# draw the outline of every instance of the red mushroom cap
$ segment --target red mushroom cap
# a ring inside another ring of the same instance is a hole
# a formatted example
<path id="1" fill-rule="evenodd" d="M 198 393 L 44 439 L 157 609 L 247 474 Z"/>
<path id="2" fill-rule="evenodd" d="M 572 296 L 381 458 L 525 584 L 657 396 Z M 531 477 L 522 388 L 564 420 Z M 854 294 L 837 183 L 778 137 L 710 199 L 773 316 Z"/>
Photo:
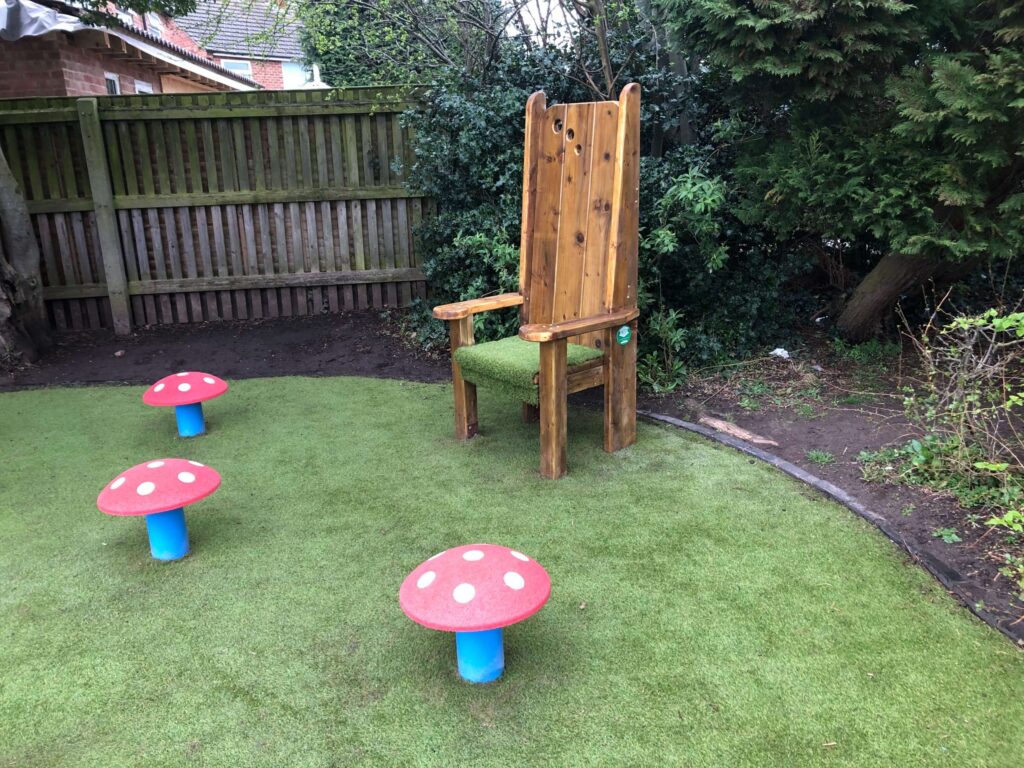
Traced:
<path id="1" fill-rule="evenodd" d="M 143 403 L 154 406 L 175 406 L 192 404 L 218 397 L 228 390 L 228 384 L 220 378 L 204 372 L 181 372 L 163 377 L 147 389 L 143 396 Z"/>
<path id="2" fill-rule="evenodd" d="M 550 595 L 550 577 L 540 564 L 523 554 L 503 546 L 488 544 L 475 544 L 456 547 L 435 555 L 414 569 L 401 585 L 399 599 L 401 608 L 410 619 L 427 627 L 443 631 L 470 632 L 489 630 L 514 624 L 532 615 L 542 607 Z"/>
<path id="3" fill-rule="evenodd" d="M 165 458 L 139 464 L 121 473 L 102 490 L 97 499 L 97 506 L 104 513 L 121 516 L 144 515 L 167 511 L 192 504 L 212 494 L 220 486 L 221 478 L 218 472 L 198 462 L 175 458 Z"/>

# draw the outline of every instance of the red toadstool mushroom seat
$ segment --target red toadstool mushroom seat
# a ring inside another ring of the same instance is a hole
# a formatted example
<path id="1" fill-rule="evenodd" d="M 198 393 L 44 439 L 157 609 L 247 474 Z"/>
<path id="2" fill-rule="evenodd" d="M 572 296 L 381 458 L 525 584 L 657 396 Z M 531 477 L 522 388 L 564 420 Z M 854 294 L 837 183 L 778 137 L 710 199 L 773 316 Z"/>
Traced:
<path id="1" fill-rule="evenodd" d="M 220 378 L 204 372 L 182 372 L 163 377 L 148 388 L 143 396 L 143 403 L 153 406 L 174 406 L 194 404 L 218 397 L 228 390 L 228 383 Z"/>
<path id="2" fill-rule="evenodd" d="M 174 407 L 179 433 L 181 437 L 191 437 L 205 433 L 205 423 L 202 408 L 202 402 L 218 397 L 228 390 L 228 385 L 223 379 L 204 372 L 186 371 L 163 377 L 149 387 L 143 395 L 143 402 L 152 406 Z"/>
<path id="3" fill-rule="evenodd" d="M 475 632 L 504 627 L 518 622 L 539 611 L 550 595 L 550 577 L 540 564 L 523 554 L 503 546 L 488 544 L 474 544 L 456 547 L 438 554 L 418 566 L 403 582 L 399 594 L 400 607 L 413 621 L 437 630 L 460 632 Z"/>
<path id="4" fill-rule="evenodd" d="M 117 516 L 145 516 L 152 555 L 155 559 L 165 561 L 177 560 L 189 553 L 189 547 L 184 508 L 210 495 L 219 487 L 221 480 L 219 473 L 199 462 L 174 458 L 164 458 L 139 464 L 121 473 L 103 488 L 97 499 L 97 506 L 104 513 Z"/>
<path id="5" fill-rule="evenodd" d="M 504 672 L 503 628 L 529 617 L 542 607 L 550 595 L 550 577 L 541 565 L 522 553 L 503 546 L 488 544 L 474 544 L 455 547 L 433 556 L 413 570 L 400 587 L 399 600 L 402 610 L 415 622 L 434 629 L 455 632 L 459 675 L 471 683 L 487 683 L 498 679 Z"/>

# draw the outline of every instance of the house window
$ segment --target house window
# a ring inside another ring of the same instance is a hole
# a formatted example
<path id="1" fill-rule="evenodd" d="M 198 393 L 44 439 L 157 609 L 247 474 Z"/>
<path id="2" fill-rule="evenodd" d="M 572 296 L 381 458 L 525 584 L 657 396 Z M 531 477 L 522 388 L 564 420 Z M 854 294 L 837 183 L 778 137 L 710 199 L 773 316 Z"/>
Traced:
<path id="1" fill-rule="evenodd" d="M 144 81 L 139 80 L 135 80 L 135 92 L 138 94 L 153 94 L 153 87 L 151 83 Z"/>
<path id="2" fill-rule="evenodd" d="M 121 93 L 121 89 L 119 75 L 107 72 L 105 72 L 104 75 L 107 95 L 118 95 Z"/>
<path id="3" fill-rule="evenodd" d="M 220 63 L 222 67 L 233 73 L 250 78 L 252 77 L 252 66 L 250 60 L 230 59 L 222 59 Z"/>

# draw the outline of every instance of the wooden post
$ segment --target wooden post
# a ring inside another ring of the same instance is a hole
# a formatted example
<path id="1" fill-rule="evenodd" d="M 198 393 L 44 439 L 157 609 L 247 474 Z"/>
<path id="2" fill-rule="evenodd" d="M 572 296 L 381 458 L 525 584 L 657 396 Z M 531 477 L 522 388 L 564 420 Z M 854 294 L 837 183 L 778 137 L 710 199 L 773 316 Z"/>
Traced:
<path id="1" fill-rule="evenodd" d="M 540 344 L 539 398 L 540 402 L 540 440 L 541 448 L 540 475 L 550 479 L 557 479 L 565 475 L 567 470 L 566 455 L 567 425 L 567 342 L 564 338 Z"/>
<path id="2" fill-rule="evenodd" d="M 478 428 L 476 386 L 464 380 L 455 355 L 456 348 L 474 345 L 473 316 L 470 315 L 461 319 L 450 321 L 451 355 L 455 419 L 455 437 L 460 440 L 468 440 L 477 434 Z"/>
<path id="3" fill-rule="evenodd" d="M 523 402 L 521 412 L 522 421 L 525 423 L 538 423 L 540 414 L 539 406 L 527 402 Z"/>
<path id="4" fill-rule="evenodd" d="M 623 346 L 618 343 L 615 328 L 606 330 L 604 336 L 605 357 L 604 372 L 604 451 L 615 452 L 636 442 L 636 336 L 637 320 L 630 323 L 631 334 L 630 341 Z"/>
<path id="5" fill-rule="evenodd" d="M 107 293 L 109 299 L 115 334 L 122 335 L 131 333 L 131 323 L 125 267 L 117 218 L 114 210 L 112 189 L 104 142 L 98 114 L 97 100 L 93 98 L 81 98 L 76 101 L 98 233 Z"/>

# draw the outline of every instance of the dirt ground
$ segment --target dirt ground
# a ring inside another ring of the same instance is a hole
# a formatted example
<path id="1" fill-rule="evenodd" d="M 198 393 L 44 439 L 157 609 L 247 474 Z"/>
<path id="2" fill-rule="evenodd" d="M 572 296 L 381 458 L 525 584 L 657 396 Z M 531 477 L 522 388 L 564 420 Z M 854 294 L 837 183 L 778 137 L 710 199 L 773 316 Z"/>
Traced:
<path id="1" fill-rule="evenodd" d="M 256 321 L 247 321 L 157 326 L 138 330 L 129 336 L 116 337 L 108 331 L 58 335 L 58 345 L 36 365 L 23 367 L 0 375 L 0 391 L 45 386 L 70 386 L 106 383 L 147 384 L 173 371 L 185 369 L 210 370 L 227 379 L 296 375 L 317 376 L 364 376 L 433 382 L 446 380 L 450 374 L 448 362 L 418 354 L 391 334 L 377 313 L 351 313 Z"/>
<path id="2" fill-rule="evenodd" d="M 894 395 L 900 382 L 894 365 L 882 364 L 868 374 L 831 358 L 825 346 L 812 344 L 788 360 L 768 358 L 746 364 L 732 376 L 696 377 L 683 391 L 664 396 L 640 394 L 641 408 L 696 422 L 705 416 L 720 419 L 778 443 L 761 447 L 841 487 L 882 517 L 916 550 L 944 562 L 956 596 L 969 605 L 981 605 L 1014 635 L 1024 638 L 1024 606 L 1015 597 L 991 552 L 991 530 L 965 524 L 969 514 L 952 497 L 921 488 L 864 481 L 858 453 L 904 444 L 914 433 Z M 249 322 L 227 322 L 146 328 L 124 338 L 101 332 L 62 335 L 55 349 L 37 364 L 0 374 L 0 391 L 51 386 L 75 386 L 106 383 L 147 384 L 175 369 L 207 369 L 229 379 L 291 375 L 326 376 L 349 375 L 441 382 L 450 377 L 448 360 L 414 351 L 378 313 L 353 313 Z M 938 528 L 954 528 L 964 541 L 950 545 L 932 535 Z M 807 451 L 819 451 L 832 458 L 826 464 L 809 460 Z M 581 393 L 580 403 L 600 406 L 600 398 Z"/>

